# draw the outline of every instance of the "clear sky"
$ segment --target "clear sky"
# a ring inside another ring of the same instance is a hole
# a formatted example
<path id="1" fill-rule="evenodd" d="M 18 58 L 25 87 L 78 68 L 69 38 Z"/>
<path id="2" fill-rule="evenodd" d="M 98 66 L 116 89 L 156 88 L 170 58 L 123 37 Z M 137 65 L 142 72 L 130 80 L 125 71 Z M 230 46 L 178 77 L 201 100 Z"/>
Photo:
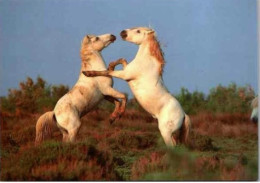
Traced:
<path id="1" fill-rule="evenodd" d="M 138 47 L 130 43 L 122 41 L 119 36 L 120 31 L 126 28 L 151 25 L 156 31 L 164 52 L 166 63 L 164 75 L 165 84 L 171 93 L 178 93 L 183 86 L 191 91 L 197 90 L 208 93 L 211 88 L 221 84 L 225 86 L 233 82 L 241 86 L 248 84 L 257 90 L 257 9 L 256 0 L 122 0 L 0 0 L 0 95 L 6 95 L 9 88 L 18 88 L 19 82 L 25 80 L 28 75 L 34 79 L 41 75 L 49 84 L 65 84 L 72 87 L 78 78 L 81 63 L 79 54 L 81 39 L 87 34 L 97 34 L 112 33 L 117 36 L 118 40 L 103 51 L 103 57 L 107 63 L 122 57 L 130 61 L 134 58 Z M 114 87 L 121 91 L 131 93 L 127 83 L 116 78 Z"/>

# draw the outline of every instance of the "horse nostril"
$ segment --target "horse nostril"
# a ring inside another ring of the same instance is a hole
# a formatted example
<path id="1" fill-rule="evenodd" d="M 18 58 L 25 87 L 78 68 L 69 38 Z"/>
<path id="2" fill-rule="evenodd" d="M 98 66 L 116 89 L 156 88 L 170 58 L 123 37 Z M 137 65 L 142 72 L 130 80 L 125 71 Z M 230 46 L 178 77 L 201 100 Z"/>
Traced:
<path id="1" fill-rule="evenodd" d="M 123 39 L 127 37 L 127 33 L 124 29 L 120 34 Z"/>
<path id="2" fill-rule="evenodd" d="M 116 39 L 116 36 L 112 35 L 111 36 L 111 40 L 113 43 Z"/>

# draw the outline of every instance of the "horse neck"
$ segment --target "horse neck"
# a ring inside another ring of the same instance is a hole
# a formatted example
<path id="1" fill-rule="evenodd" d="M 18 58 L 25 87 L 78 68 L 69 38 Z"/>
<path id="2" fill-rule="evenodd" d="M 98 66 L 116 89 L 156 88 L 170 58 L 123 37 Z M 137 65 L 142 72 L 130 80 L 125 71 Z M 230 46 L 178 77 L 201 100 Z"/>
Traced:
<path id="1" fill-rule="evenodd" d="M 138 61 L 140 59 L 138 58 L 147 57 L 149 54 L 149 44 L 145 42 L 146 43 L 141 43 L 143 44 L 139 45 L 139 48 L 135 58 L 137 58 Z"/>
<path id="2" fill-rule="evenodd" d="M 94 51 L 89 53 L 88 53 L 82 56 L 82 60 L 81 73 L 82 71 L 93 70 L 106 70 L 106 66 L 102 56 L 101 53 L 97 52 L 98 51 Z"/>
<path id="3" fill-rule="evenodd" d="M 150 43 L 147 41 L 146 41 L 139 45 L 139 48 L 135 58 L 134 61 L 135 62 L 140 66 L 141 66 L 145 69 L 146 67 L 147 72 L 154 72 L 154 70 L 155 69 L 157 70 L 159 70 L 159 66 L 160 67 L 158 63 L 159 63 L 154 56 L 151 55 L 150 48 Z M 153 69 L 150 68 L 153 67 L 154 69 Z"/>

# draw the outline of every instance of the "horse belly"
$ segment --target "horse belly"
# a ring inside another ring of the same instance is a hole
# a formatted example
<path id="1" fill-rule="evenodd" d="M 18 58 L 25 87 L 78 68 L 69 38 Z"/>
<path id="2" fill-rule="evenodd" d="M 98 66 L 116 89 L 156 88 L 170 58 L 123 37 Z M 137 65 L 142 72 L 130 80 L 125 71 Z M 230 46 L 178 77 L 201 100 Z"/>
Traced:
<path id="1" fill-rule="evenodd" d="M 92 92 L 85 94 L 87 95 L 79 95 L 79 96 L 75 98 L 73 102 L 76 107 L 78 111 L 80 116 L 82 116 L 91 110 L 98 105 L 98 104 L 103 98 L 103 97 L 102 93 L 98 90 Z"/>

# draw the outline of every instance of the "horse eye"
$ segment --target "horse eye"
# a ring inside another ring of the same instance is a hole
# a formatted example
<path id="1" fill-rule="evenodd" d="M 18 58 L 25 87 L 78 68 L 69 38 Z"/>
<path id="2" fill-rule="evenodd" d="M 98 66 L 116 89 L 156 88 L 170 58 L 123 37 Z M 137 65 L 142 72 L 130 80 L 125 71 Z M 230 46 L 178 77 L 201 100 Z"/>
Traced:
<path id="1" fill-rule="evenodd" d="M 140 33 L 140 30 L 137 30 L 137 33 Z"/>
<path id="2" fill-rule="evenodd" d="M 97 37 L 96 36 L 95 41 L 98 41 L 99 39 L 99 37 Z"/>

